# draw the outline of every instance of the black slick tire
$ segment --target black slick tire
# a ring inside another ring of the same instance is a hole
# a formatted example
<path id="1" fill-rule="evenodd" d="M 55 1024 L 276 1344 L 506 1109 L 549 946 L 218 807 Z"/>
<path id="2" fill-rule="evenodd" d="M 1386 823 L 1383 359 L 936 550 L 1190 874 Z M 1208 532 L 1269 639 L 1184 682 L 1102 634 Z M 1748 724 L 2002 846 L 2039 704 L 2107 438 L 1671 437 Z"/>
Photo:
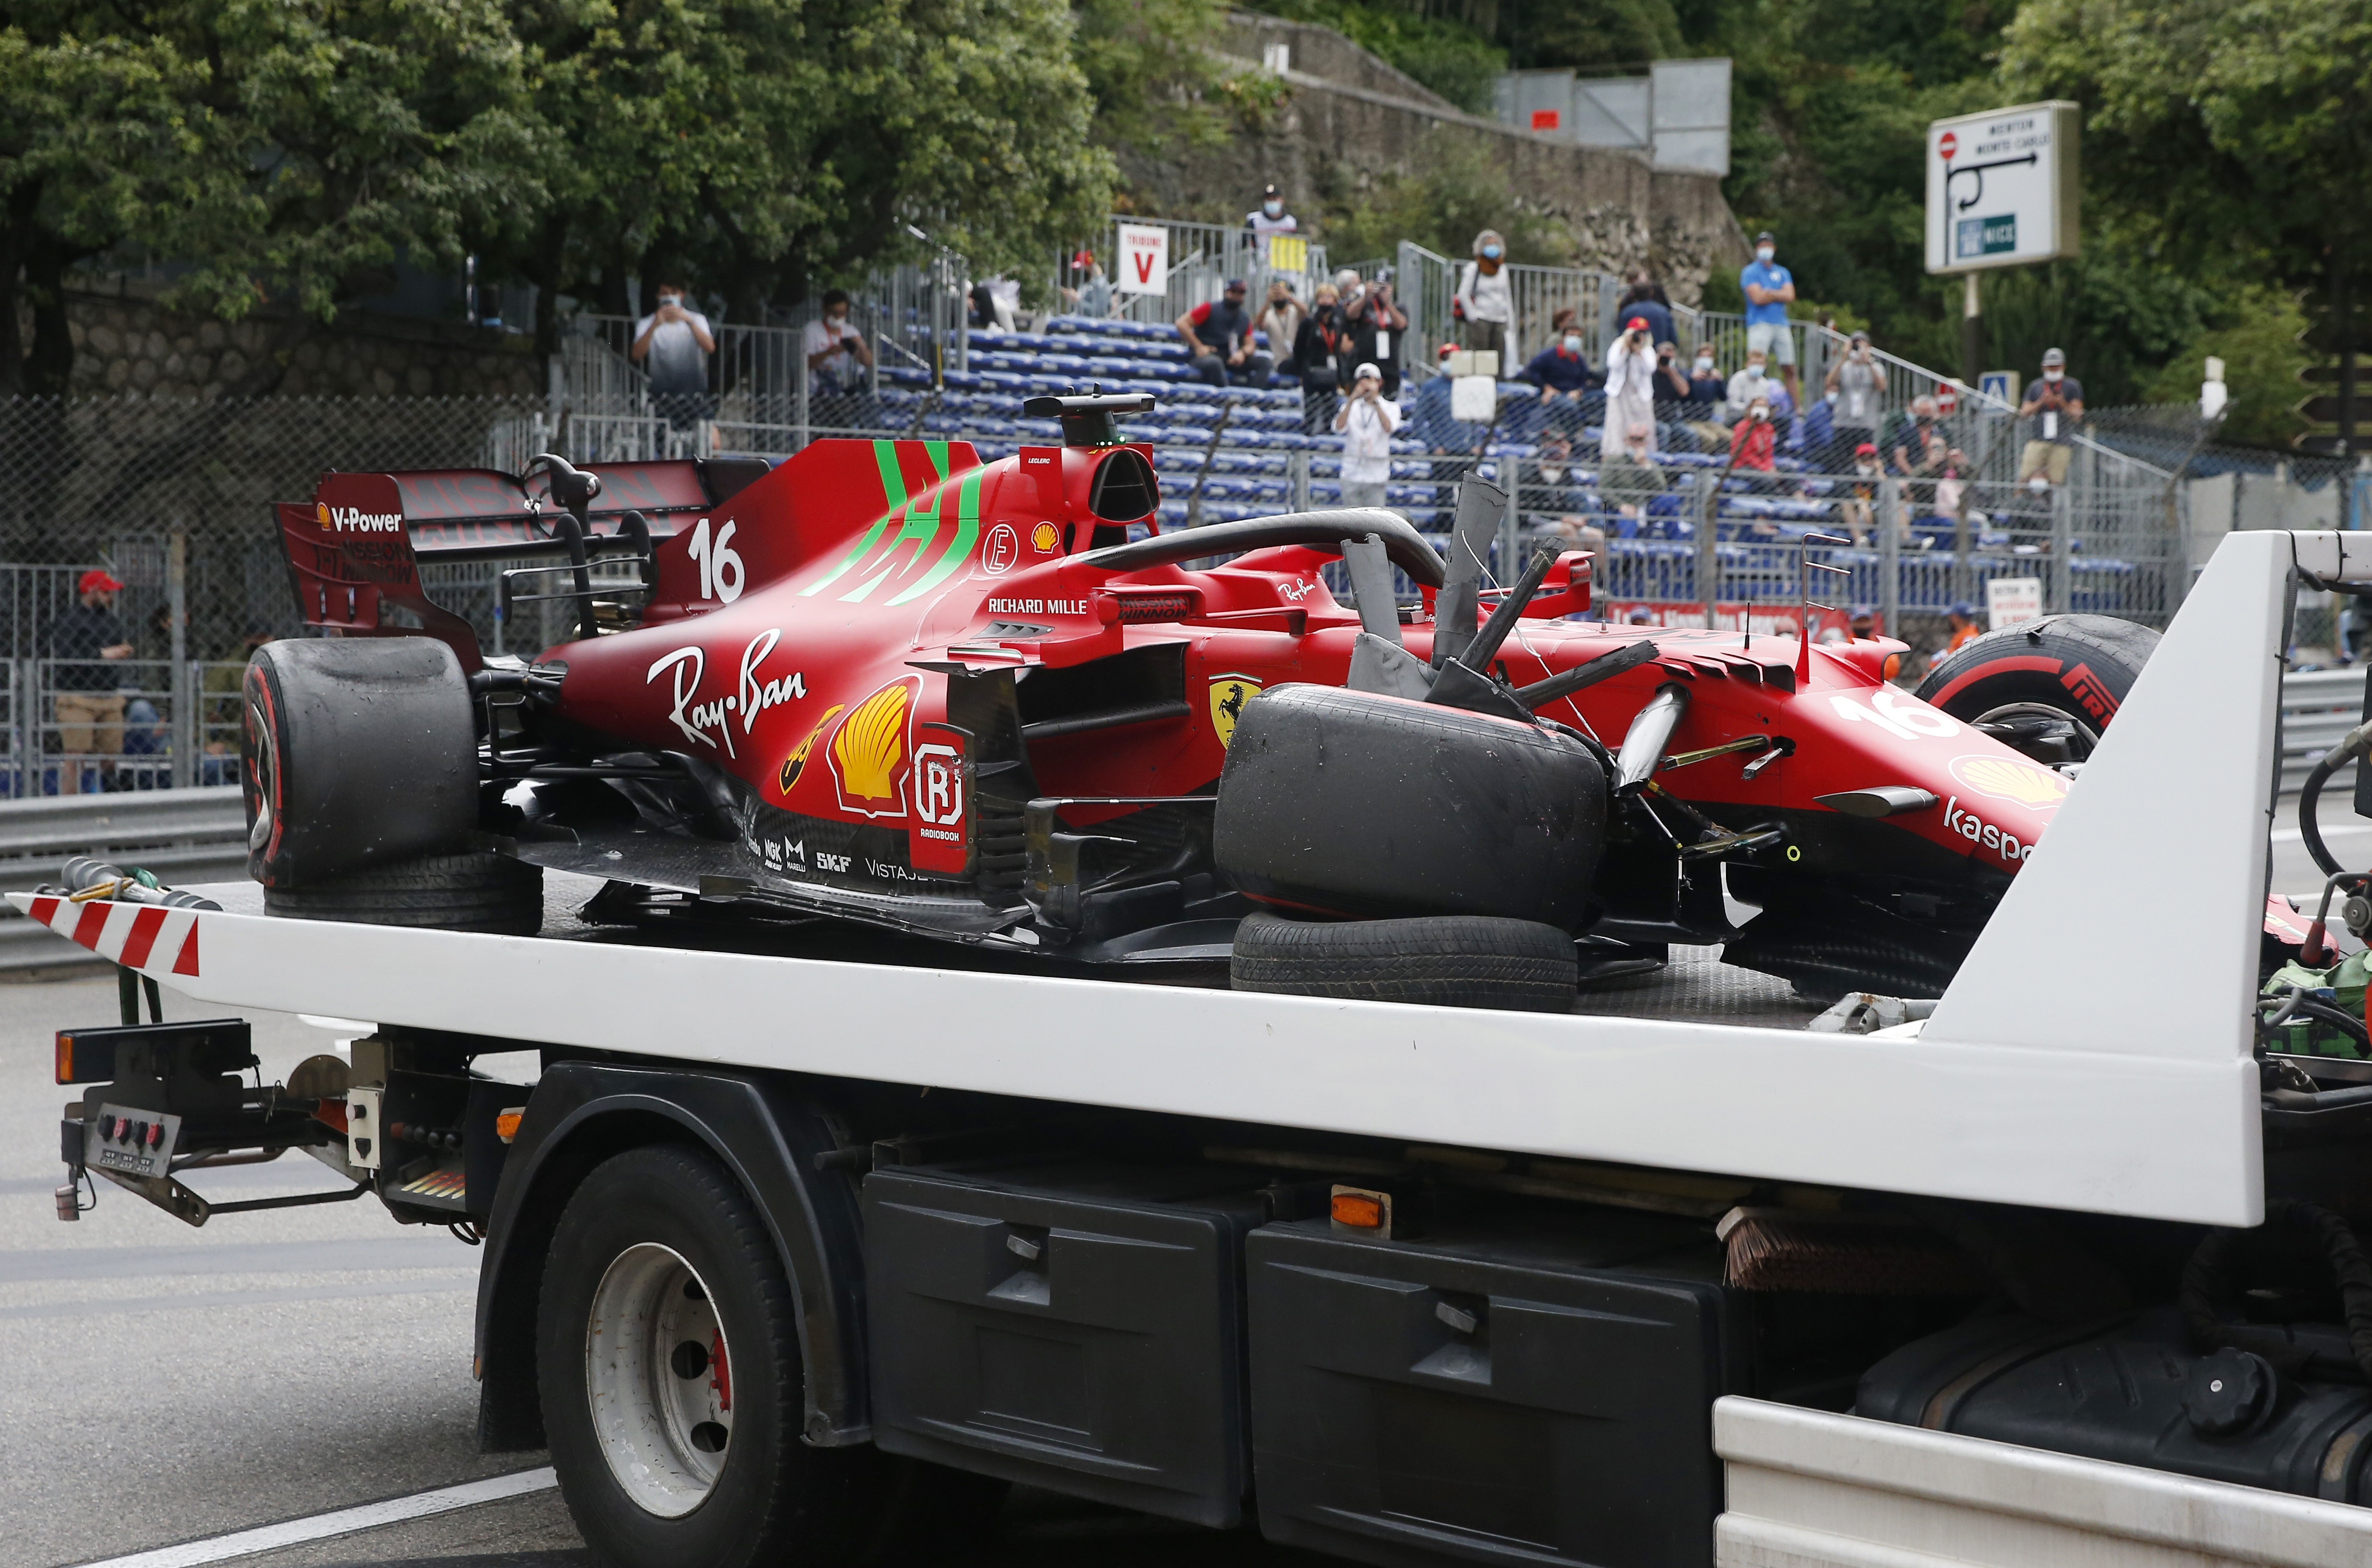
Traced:
<path id="1" fill-rule="evenodd" d="M 1223 881 L 1260 901 L 1344 917 L 1503 916 L 1573 929 L 1584 923 L 1604 846 L 1609 801 L 1605 772 L 1596 755 L 1578 742 L 1548 729 L 1460 709 L 1312 684 L 1290 684 L 1265 691 L 1245 705 L 1230 741 L 1214 816 L 1214 857 Z"/>
<path id="2" fill-rule="evenodd" d="M 1261 911 L 1246 918 L 1238 927 L 1231 961 L 1231 986 L 1238 991 L 1436 1005 L 1561 1013 L 1572 1010 L 1578 981 L 1573 938 L 1555 926 L 1501 916 L 1435 916 L 1347 922 L 1301 921 Z"/>
<path id="3" fill-rule="evenodd" d="M 2000 629 L 1975 639 L 1937 664 L 1917 686 L 1914 695 L 1966 724 L 1983 725 L 2004 741 L 2047 763 L 2083 760 L 2125 701 L 2159 640 L 2159 633 L 2136 623 L 2101 615 L 2052 615 Z M 2052 714 L 2076 727 L 2070 747 L 2044 733 Z"/>
<path id="4" fill-rule="evenodd" d="M 407 636 L 285 640 L 259 648 L 245 671 L 242 689 L 241 772 L 249 829 L 249 874 L 267 889 L 301 887 L 366 866 L 460 849 L 477 822 L 476 729 L 467 682 L 453 649 L 433 638 Z"/>
<path id="5" fill-rule="evenodd" d="M 867 1450 L 820 1449 L 802 1444 L 803 1375 L 794 1293 L 762 1216 L 736 1181 L 706 1154 L 675 1145 L 650 1145 L 617 1155 L 594 1169 L 570 1198 L 553 1235 L 539 1305 L 537 1345 L 539 1389 L 551 1455 L 568 1511 L 596 1559 L 610 1568 L 754 1568 L 847 1562 L 852 1543 L 867 1532 L 851 1517 L 874 1456 Z M 676 1252 L 705 1285 L 731 1354 L 733 1424 L 725 1459 L 705 1499 L 688 1512 L 668 1518 L 641 1507 L 617 1481 L 590 1413 L 587 1342 L 595 1298 L 610 1268 L 633 1249 L 655 1244 Z"/>
<path id="6" fill-rule="evenodd" d="M 265 888 L 265 912 L 278 917 L 516 935 L 534 935 L 543 923 L 542 868 L 492 853 L 468 852 L 424 856 L 372 865 L 310 881 L 299 888 Z"/>

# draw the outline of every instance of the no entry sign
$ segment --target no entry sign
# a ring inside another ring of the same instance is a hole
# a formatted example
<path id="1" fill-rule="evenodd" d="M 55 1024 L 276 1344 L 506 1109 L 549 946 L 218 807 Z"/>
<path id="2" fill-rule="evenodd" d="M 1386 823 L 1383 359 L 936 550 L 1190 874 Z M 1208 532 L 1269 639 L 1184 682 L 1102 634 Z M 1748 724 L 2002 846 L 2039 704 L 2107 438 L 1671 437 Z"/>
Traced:
<path id="1" fill-rule="evenodd" d="M 1943 133 L 1937 141 L 1937 153 L 1948 163 L 1958 150 L 1958 138 L 1955 133 L 1948 130 Z"/>

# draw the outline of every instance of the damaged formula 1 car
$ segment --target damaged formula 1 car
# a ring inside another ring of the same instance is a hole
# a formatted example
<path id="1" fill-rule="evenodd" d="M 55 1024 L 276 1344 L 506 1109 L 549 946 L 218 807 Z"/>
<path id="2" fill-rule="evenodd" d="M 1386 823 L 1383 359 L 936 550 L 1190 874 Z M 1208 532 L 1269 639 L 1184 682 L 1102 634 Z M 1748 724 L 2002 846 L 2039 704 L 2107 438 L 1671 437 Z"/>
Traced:
<path id="1" fill-rule="evenodd" d="M 1883 639 L 1810 646 L 1795 638 L 1590 623 L 1587 556 L 1540 556 L 1513 585 L 1486 589 L 1482 563 L 1506 498 L 1479 480 L 1464 486 L 1448 558 L 1392 512 L 1305 512 L 1159 533 L 1151 454 L 1115 428 L 1145 396 L 1033 399 L 1030 413 L 1059 418 L 1064 441 L 983 465 L 964 442 L 819 440 L 793 459 L 573 465 L 543 456 L 525 472 L 333 473 L 275 517 L 310 638 L 264 647 L 247 672 L 244 741 L 252 870 L 279 914 L 513 932 L 537 928 L 543 866 L 604 877 L 590 921 L 746 927 L 827 917 L 1041 962 L 1113 966 L 1231 958 L 1237 986 L 1504 1006 L 1569 1006 L 1576 979 L 1653 968 L 1671 943 L 1725 944 L 1727 961 L 1787 978 L 1803 993 L 1937 994 L 2049 823 L 2076 761 L 2136 676 L 2153 633 L 2090 617 L 2061 617 L 1981 639 L 1939 670 L 1940 707 L 1889 682 L 1904 645 Z M 502 575 L 504 606 L 563 605 L 578 634 L 530 658 L 486 655 L 468 624 L 423 592 L 420 562 L 544 555 Z M 1320 575 L 1339 560 L 1354 590 L 1346 606 Z M 1422 604 L 1396 607 L 1396 581 L 1413 582 Z"/>

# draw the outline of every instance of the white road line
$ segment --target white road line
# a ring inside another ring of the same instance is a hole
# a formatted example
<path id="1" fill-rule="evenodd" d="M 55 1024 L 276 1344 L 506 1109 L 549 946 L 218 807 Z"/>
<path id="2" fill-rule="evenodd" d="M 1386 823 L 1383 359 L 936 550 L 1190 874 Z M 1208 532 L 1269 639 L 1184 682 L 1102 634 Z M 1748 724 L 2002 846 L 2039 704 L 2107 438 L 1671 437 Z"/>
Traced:
<path id="1" fill-rule="evenodd" d="M 553 1469 L 545 1467 L 180 1544 L 85 1564 L 80 1568 L 192 1568 L 541 1492 L 557 1485 Z"/>

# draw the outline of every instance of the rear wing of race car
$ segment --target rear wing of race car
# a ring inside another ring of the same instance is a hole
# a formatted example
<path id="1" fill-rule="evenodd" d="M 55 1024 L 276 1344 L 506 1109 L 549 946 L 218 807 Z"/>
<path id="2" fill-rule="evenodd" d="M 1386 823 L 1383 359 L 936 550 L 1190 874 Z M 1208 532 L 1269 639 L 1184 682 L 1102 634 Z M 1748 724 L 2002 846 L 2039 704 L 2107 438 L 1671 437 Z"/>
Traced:
<path id="1" fill-rule="evenodd" d="M 312 503 L 275 503 L 273 512 L 301 617 L 308 629 L 347 635 L 427 634 L 451 645 L 467 672 L 482 667 L 475 633 L 467 621 L 433 603 L 419 580 L 420 560 L 562 555 L 576 566 L 611 554 L 649 557 L 655 547 L 770 470 L 767 459 L 730 458 L 591 464 L 581 470 L 557 459 L 538 458 L 522 476 L 488 470 L 446 470 L 378 473 L 331 471 L 321 478 Z"/>

